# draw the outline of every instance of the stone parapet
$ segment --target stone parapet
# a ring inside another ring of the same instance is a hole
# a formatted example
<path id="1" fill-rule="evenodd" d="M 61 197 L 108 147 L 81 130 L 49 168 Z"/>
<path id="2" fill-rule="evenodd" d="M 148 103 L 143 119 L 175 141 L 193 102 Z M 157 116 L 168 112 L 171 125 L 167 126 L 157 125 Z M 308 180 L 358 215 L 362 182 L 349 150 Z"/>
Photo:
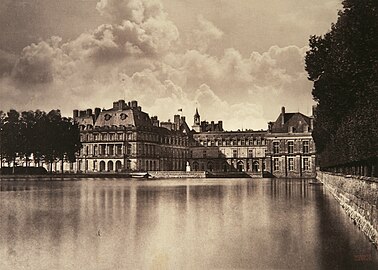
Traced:
<path id="1" fill-rule="evenodd" d="M 326 188 L 336 199 L 345 210 L 348 215 L 359 228 L 370 240 L 378 248 L 378 211 L 377 207 L 378 201 L 378 179 L 370 177 L 363 177 L 322 172 L 318 171 L 316 178 L 323 183 Z"/>

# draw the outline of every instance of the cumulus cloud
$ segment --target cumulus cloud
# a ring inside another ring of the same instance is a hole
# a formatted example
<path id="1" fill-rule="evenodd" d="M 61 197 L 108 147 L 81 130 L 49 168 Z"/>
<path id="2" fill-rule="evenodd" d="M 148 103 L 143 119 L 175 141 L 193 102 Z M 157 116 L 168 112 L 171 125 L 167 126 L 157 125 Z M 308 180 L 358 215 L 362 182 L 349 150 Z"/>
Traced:
<path id="1" fill-rule="evenodd" d="M 61 40 L 59 37 L 53 37 L 47 41 L 42 41 L 37 44 L 32 44 L 24 48 L 12 71 L 12 77 L 18 81 L 24 83 L 29 83 L 33 84 L 38 83 L 45 83 L 52 82 L 55 74 L 63 73 L 66 68 L 65 65 L 69 60 L 59 47 L 59 44 Z"/>
<path id="2" fill-rule="evenodd" d="M 55 37 L 25 47 L 18 59 L 0 52 L 0 59 L 8 59 L 0 65 L 0 86 L 2 98 L 0 106 L 30 109 L 38 107 L 43 109 L 60 107 L 64 113 L 70 114 L 72 109 L 98 106 L 107 107 L 120 98 L 135 99 L 151 114 L 157 115 L 162 119 L 171 118 L 178 108 L 183 108 L 190 126 L 195 107 L 199 107 L 203 119 L 216 120 L 223 120 L 226 129 L 251 128 L 257 129 L 266 128 L 266 122 L 276 118 L 282 105 L 297 107 L 298 100 L 292 97 L 299 97 L 311 100 L 310 86 L 303 68 L 303 59 L 306 49 L 295 46 L 280 47 L 273 46 L 265 52 L 251 52 L 250 56 L 245 57 L 235 48 L 226 49 L 222 55 L 211 55 L 207 50 L 208 46 L 222 38 L 223 32 L 203 16 L 198 16 L 198 28 L 192 31 L 192 37 L 197 45 L 186 44 L 184 48 L 178 45 L 181 41 L 177 27 L 168 17 L 160 2 L 143 0 L 100 0 L 96 8 L 105 16 L 109 18 L 110 23 L 101 25 L 94 30 L 83 33 L 73 40 L 63 42 L 61 38 Z"/>
<path id="3" fill-rule="evenodd" d="M 192 47 L 202 52 L 206 52 L 211 43 L 213 42 L 221 39 L 223 35 L 223 32 L 218 28 L 210 21 L 204 18 L 202 14 L 197 17 L 198 23 L 198 28 L 192 30 L 192 32 L 190 36 L 189 34 L 188 42 Z"/>
<path id="4" fill-rule="evenodd" d="M 166 17 L 166 14 L 163 9 L 162 5 L 159 1 L 155 0 L 100 0 L 96 6 L 97 10 L 102 14 L 100 15 L 106 16 L 117 23 L 121 22 L 123 20 L 128 20 L 140 24 L 145 21 L 152 17 Z"/>
<path id="5" fill-rule="evenodd" d="M 132 1 L 110 0 L 102 0 L 97 5 L 98 9 L 112 18 L 123 18 L 118 23 L 101 25 L 92 33 L 85 33 L 81 35 L 75 40 L 65 45 L 65 49 L 76 58 L 88 58 L 93 60 L 102 62 L 111 61 L 124 58 L 129 56 L 142 57 L 160 56 L 171 50 L 173 45 L 178 39 L 178 31 L 174 23 L 167 18 L 167 14 L 162 11 L 160 4 L 148 1 Z"/>

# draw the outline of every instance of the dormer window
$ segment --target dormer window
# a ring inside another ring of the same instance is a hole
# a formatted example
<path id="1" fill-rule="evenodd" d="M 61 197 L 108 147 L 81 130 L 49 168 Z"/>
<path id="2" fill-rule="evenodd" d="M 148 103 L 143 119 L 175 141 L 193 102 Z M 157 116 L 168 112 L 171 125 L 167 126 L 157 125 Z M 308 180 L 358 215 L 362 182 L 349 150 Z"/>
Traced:
<path id="1" fill-rule="evenodd" d="M 124 120 L 128 117 L 127 114 L 123 113 L 120 114 L 120 119 L 123 120 Z"/>
<path id="2" fill-rule="evenodd" d="M 110 114 L 106 114 L 105 117 L 106 122 L 107 121 L 110 120 L 111 116 Z"/>

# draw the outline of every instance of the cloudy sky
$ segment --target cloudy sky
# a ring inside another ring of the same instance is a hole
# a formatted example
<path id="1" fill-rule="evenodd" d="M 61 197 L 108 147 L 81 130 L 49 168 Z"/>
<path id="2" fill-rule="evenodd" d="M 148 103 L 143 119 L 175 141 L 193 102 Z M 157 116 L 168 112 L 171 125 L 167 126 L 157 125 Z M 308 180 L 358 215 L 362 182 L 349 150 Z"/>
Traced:
<path id="1" fill-rule="evenodd" d="M 66 115 L 71 116 L 73 108 L 83 109 L 96 107 L 109 108 L 115 99 L 138 100 L 143 109 L 151 115 L 158 115 L 160 120 L 171 119 L 180 107 L 191 126 L 195 107 L 199 108 L 202 119 L 213 120 L 223 120 L 226 129 L 266 129 L 268 121 L 277 119 L 281 106 L 286 106 L 286 111 L 299 111 L 309 115 L 313 104 L 311 96 L 312 85 L 307 79 L 304 69 L 304 58 L 310 34 L 325 34 L 337 17 L 337 13 L 341 6 L 341 0 L 269 0 L 64 0 L 0 0 L 0 111 L 14 108 L 19 110 L 38 109 L 48 110 L 58 108 Z"/>

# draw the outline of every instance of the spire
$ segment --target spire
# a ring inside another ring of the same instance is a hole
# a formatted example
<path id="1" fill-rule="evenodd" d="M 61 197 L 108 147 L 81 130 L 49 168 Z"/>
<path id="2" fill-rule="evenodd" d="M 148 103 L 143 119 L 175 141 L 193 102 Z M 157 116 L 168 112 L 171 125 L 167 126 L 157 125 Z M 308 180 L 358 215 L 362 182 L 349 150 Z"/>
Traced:
<path id="1" fill-rule="evenodd" d="M 196 112 L 194 116 L 196 117 L 200 117 L 199 113 L 198 112 L 198 108 L 196 108 Z"/>
<path id="2" fill-rule="evenodd" d="M 199 126 L 200 124 L 200 116 L 198 112 L 198 108 L 196 108 L 196 112 L 194 116 L 194 125 Z"/>

